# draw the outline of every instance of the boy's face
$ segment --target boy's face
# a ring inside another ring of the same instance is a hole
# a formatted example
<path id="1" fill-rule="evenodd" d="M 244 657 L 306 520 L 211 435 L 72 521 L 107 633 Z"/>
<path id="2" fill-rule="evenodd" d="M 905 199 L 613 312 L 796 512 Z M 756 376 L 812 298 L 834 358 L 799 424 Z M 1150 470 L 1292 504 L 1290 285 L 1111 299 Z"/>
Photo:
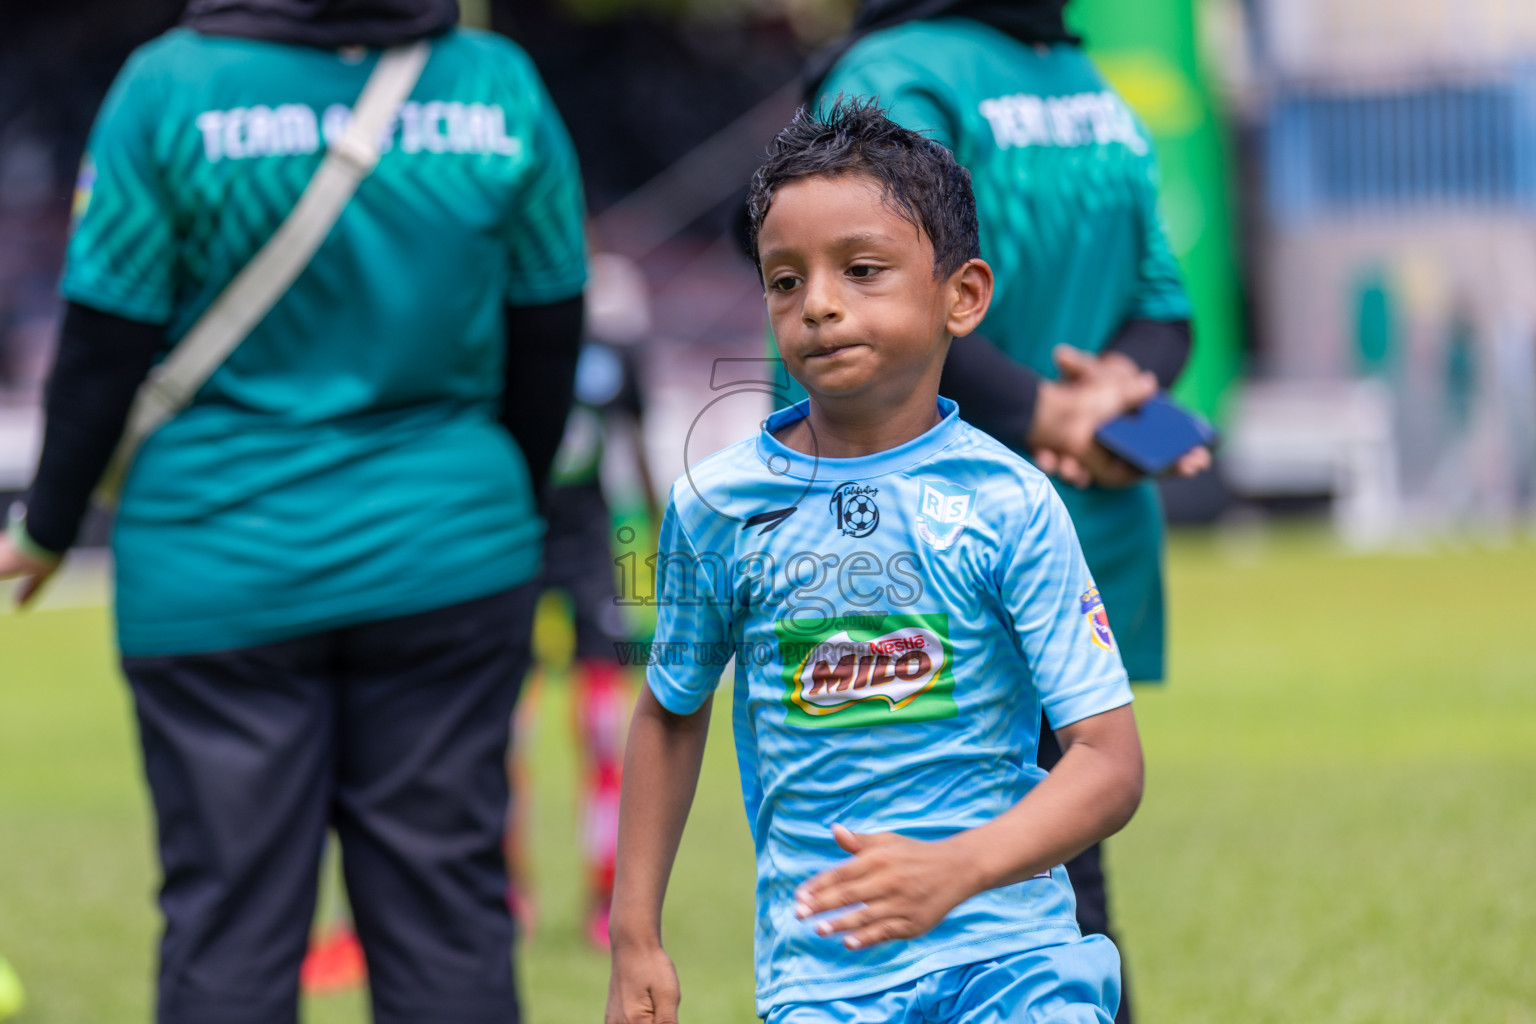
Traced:
<path id="1" fill-rule="evenodd" d="M 864 174 L 801 178 L 777 189 L 758 236 L 767 307 L 779 350 L 791 374 L 817 399 L 855 400 L 873 410 L 911 395 L 931 376 L 934 393 L 950 336 L 969 333 L 983 317 L 990 294 L 990 272 L 980 260 L 973 260 L 946 278 L 935 279 L 934 249 L 925 233 L 886 204 L 878 181 Z M 977 266 L 986 276 L 985 296 L 976 296 Z"/>

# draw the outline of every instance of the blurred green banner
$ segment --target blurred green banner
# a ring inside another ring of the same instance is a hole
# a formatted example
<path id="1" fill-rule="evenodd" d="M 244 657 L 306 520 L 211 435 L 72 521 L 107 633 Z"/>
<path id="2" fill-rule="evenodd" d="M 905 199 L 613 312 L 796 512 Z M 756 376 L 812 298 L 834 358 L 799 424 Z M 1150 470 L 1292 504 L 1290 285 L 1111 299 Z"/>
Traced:
<path id="1" fill-rule="evenodd" d="M 1214 94 L 1203 71 L 1197 44 L 1196 0 L 1075 0 L 1066 8 L 1073 28 L 1085 37 L 1086 47 L 1107 78 L 1140 115 L 1155 138 L 1162 174 L 1161 209 L 1195 309 L 1195 343 L 1191 362 L 1174 391 L 1182 401 L 1218 420 L 1229 388 L 1240 368 L 1242 345 L 1238 300 L 1238 271 L 1232 233 L 1226 141 Z"/>

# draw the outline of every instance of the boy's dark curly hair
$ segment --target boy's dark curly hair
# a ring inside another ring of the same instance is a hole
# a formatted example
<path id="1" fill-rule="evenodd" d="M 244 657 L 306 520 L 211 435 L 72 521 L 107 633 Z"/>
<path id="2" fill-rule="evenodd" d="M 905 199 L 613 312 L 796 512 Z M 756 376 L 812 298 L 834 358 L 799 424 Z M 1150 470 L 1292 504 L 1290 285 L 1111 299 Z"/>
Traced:
<path id="1" fill-rule="evenodd" d="M 768 158 L 753 177 L 747 200 L 751 254 L 761 273 L 757 237 L 777 190 L 787 183 L 806 177 L 865 174 L 881 183 L 885 200 L 904 218 L 927 233 L 935 252 L 935 278 L 943 278 L 980 253 L 978 223 L 970 175 L 945 147 L 888 119 L 875 100 L 846 100 L 841 95 L 823 115 L 803 106 L 769 148 Z"/>

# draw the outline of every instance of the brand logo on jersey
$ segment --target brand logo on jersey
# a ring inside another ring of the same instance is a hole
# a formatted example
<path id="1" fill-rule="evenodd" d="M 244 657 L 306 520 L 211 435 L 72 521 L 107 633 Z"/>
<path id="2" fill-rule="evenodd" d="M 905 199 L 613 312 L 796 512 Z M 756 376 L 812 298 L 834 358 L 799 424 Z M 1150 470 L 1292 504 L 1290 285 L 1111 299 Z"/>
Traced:
<path id="1" fill-rule="evenodd" d="M 808 624 L 805 619 L 781 620 L 775 626 L 783 659 L 787 724 L 810 727 L 858 727 L 949 718 L 958 714 L 953 694 L 952 654 L 946 614 L 918 615 L 889 614 L 864 617 L 863 623 L 835 617 Z"/>
<path id="2" fill-rule="evenodd" d="M 960 536 L 968 522 L 974 506 L 975 490 L 948 483 L 922 480 L 916 526 L 918 535 L 933 548 L 941 551 L 950 548 Z"/>
<path id="3" fill-rule="evenodd" d="M 758 513 L 748 518 L 742 526 L 743 531 L 762 524 L 763 528 L 759 531 L 758 536 L 766 534 L 773 530 L 797 510 L 797 505 L 785 508 Z"/>
<path id="4" fill-rule="evenodd" d="M 879 524 L 879 511 L 874 500 L 879 488 L 845 481 L 832 492 L 829 508 L 842 534 L 858 538 L 866 537 L 873 533 Z"/>
<path id="5" fill-rule="evenodd" d="M 1110 627 L 1106 610 L 1097 588 L 1090 589 L 1080 597 L 1080 609 L 1089 622 L 1091 640 L 1098 647 L 1107 651 L 1113 649 L 1114 639 Z"/>

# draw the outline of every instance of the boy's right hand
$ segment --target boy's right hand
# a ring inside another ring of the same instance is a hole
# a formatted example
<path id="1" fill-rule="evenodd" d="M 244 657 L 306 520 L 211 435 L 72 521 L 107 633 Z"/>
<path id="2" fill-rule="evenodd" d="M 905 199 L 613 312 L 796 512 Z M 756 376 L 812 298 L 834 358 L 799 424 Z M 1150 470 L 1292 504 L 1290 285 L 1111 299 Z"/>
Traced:
<path id="1" fill-rule="evenodd" d="M 674 965 L 670 958 L 659 945 L 641 949 L 625 949 L 616 943 L 613 948 L 610 986 L 604 1024 L 677 1024 L 680 989 Z"/>

